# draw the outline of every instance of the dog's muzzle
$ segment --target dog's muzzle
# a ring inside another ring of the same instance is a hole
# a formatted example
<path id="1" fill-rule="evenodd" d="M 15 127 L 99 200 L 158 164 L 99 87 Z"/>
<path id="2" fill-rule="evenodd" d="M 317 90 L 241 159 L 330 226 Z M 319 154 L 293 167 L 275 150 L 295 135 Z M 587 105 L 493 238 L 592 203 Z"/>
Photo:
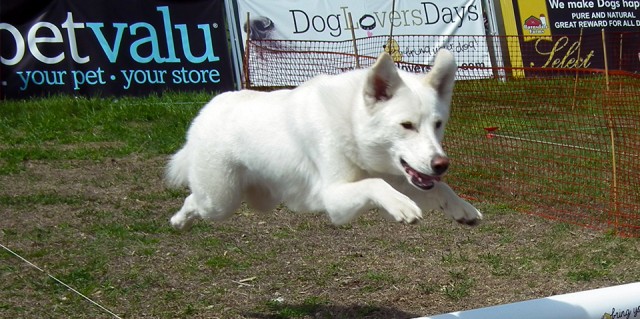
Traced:
<path id="1" fill-rule="evenodd" d="M 418 188 L 424 190 L 429 190 L 435 186 L 435 182 L 440 181 L 440 176 L 435 176 L 424 174 L 411 167 L 407 162 L 402 159 L 401 158 L 400 162 L 405 171 L 410 177 L 412 184 Z"/>

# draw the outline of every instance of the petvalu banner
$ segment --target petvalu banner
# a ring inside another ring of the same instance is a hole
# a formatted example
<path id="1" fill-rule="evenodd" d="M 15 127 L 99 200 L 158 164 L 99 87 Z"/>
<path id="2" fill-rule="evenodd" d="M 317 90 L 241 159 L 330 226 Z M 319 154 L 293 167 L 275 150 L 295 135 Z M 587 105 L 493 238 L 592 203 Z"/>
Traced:
<path id="1" fill-rule="evenodd" d="M 481 0 L 417 1 L 396 1 L 394 6 L 392 1 L 384 0 L 320 0 L 316 1 L 294 0 L 237 0 L 237 12 L 243 46 L 246 42 L 247 30 L 252 40 L 303 40 L 326 41 L 347 41 L 353 39 L 351 28 L 353 24 L 355 38 L 395 35 L 441 35 L 439 43 L 427 45 L 420 43 L 406 41 L 401 38 L 390 40 L 395 61 L 419 64 L 432 64 L 436 52 L 441 48 L 446 48 L 453 52 L 460 66 L 474 66 L 491 68 L 492 64 L 486 39 L 483 12 L 483 4 Z M 385 48 L 381 46 L 378 51 L 383 52 Z M 463 35 L 466 37 L 451 37 L 455 35 Z M 350 46 L 345 46 L 345 50 L 351 50 Z"/>
<path id="2" fill-rule="evenodd" d="M 207 90 L 212 91 L 226 91 L 234 88 L 227 38 L 224 23 L 224 0 L 164 1 L 138 0 L 93 0 L 89 1 L 73 0 L 3 0 L 0 9 L 0 75 L 2 95 L 8 98 L 19 98 L 60 93 L 79 95 L 141 95 L 168 90 L 183 91 Z"/>

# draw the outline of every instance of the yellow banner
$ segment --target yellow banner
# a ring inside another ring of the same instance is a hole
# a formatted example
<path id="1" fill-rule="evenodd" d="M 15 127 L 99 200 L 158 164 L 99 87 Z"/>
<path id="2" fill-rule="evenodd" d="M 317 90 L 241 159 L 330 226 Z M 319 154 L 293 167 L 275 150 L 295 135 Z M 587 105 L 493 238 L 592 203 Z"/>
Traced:
<path id="1" fill-rule="evenodd" d="M 519 34 L 518 33 L 517 20 L 515 15 L 514 0 L 502 0 L 499 1 L 503 15 L 504 26 L 507 37 L 507 45 L 512 67 L 512 73 L 515 78 L 524 78 L 524 71 L 522 70 L 523 64 L 520 43 L 518 39 Z"/>
<path id="2" fill-rule="evenodd" d="M 531 41 L 538 40 L 541 36 L 546 37 L 551 41 L 551 32 L 550 25 L 551 23 L 548 18 L 549 16 L 547 9 L 545 0 L 517 0 L 520 16 L 522 34 L 524 37 L 524 41 Z"/>

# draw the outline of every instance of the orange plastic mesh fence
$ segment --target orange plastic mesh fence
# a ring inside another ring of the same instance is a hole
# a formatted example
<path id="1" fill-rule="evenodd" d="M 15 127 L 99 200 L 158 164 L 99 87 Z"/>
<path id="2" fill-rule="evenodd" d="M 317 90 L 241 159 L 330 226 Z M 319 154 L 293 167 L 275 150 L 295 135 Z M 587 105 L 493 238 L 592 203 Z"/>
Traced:
<path id="1" fill-rule="evenodd" d="M 633 51 L 625 48 L 626 43 L 640 43 L 640 33 L 620 33 L 603 35 L 597 34 L 567 36 L 527 46 L 523 37 L 461 37 L 454 42 L 469 45 L 449 47 L 459 58 L 474 55 L 476 62 L 489 55 L 487 48 L 504 48 L 506 52 L 520 51 L 518 58 L 505 59 L 507 66 L 491 66 L 479 63 L 460 67 L 452 103 L 452 116 L 447 128 L 445 148 L 453 163 L 446 180 L 464 197 L 487 204 L 488 209 L 509 209 L 632 237 L 640 237 L 640 78 L 637 74 L 639 61 L 637 44 Z M 267 89 L 295 86 L 320 73 L 337 74 L 353 68 L 370 66 L 389 41 L 388 36 L 356 39 L 358 55 L 352 41 L 334 42 L 302 41 L 249 41 L 245 58 L 246 86 L 255 89 Z M 447 44 L 446 38 L 439 36 L 394 36 L 401 43 L 410 42 L 421 50 L 395 52 L 398 66 L 410 71 L 421 72 L 429 69 L 429 65 L 401 62 L 408 55 L 424 55 L 425 61 L 439 48 Z M 608 58 L 606 65 L 603 59 L 605 51 Z"/>
<path id="2" fill-rule="evenodd" d="M 480 84 L 459 82 L 454 98 L 454 113 L 447 134 L 447 152 L 456 161 L 450 178 L 453 185 L 464 185 L 464 193 L 491 203 L 516 208 L 522 211 L 590 227 L 614 230 L 622 235 L 640 236 L 640 115 L 640 86 L 637 78 L 618 76 L 610 78 L 610 92 L 606 90 L 606 80 L 602 74 L 581 72 L 562 76 L 557 71 L 554 78 L 528 78 L 504 83 L 502 87 L 487 83 Z"/>

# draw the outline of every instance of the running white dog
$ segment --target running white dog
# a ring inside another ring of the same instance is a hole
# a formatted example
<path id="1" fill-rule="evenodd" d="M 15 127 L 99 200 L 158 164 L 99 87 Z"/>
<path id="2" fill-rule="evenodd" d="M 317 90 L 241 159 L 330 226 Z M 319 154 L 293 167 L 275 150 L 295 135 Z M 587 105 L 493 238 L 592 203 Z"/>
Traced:
<path id="1" fill-rule="evenodd" d="M 432 70 L 425 76 L 398 70 L 390 56 L 384 52 L 371 68 L 347 72 L 339 75 L 321 75 L 292 90 L 281 90 L 268 93 L 247 90 L 220 94 L 204 107 L 194 120 L 188 132 L 186 145 L 172 157 L 167 170 L 167 182 L 173 186 L 188 186 L 192 192 L 186 199 L 183 206 L 170 220 L 175 229 L 188 229 L 196 218 L 220 220 L 230 216 L 244 200 L 258 210 L 269 211 L 282 202 L 294 211 L 325 211 L 335 225 L 347 223 L 363 212 L 377 207 L 394 221 L 412 223 L 422 218 L 422 211 L 441 210 L 448 216 L 463 224 L 476 225 L 483 216 L 480 212 L 453 192 L 440 178 L 448 168 L 449 161 L 440 145 L 448 119 L 456 69 L 454 58 L 449 51 L 441 50 L 437 56 Z"/>

